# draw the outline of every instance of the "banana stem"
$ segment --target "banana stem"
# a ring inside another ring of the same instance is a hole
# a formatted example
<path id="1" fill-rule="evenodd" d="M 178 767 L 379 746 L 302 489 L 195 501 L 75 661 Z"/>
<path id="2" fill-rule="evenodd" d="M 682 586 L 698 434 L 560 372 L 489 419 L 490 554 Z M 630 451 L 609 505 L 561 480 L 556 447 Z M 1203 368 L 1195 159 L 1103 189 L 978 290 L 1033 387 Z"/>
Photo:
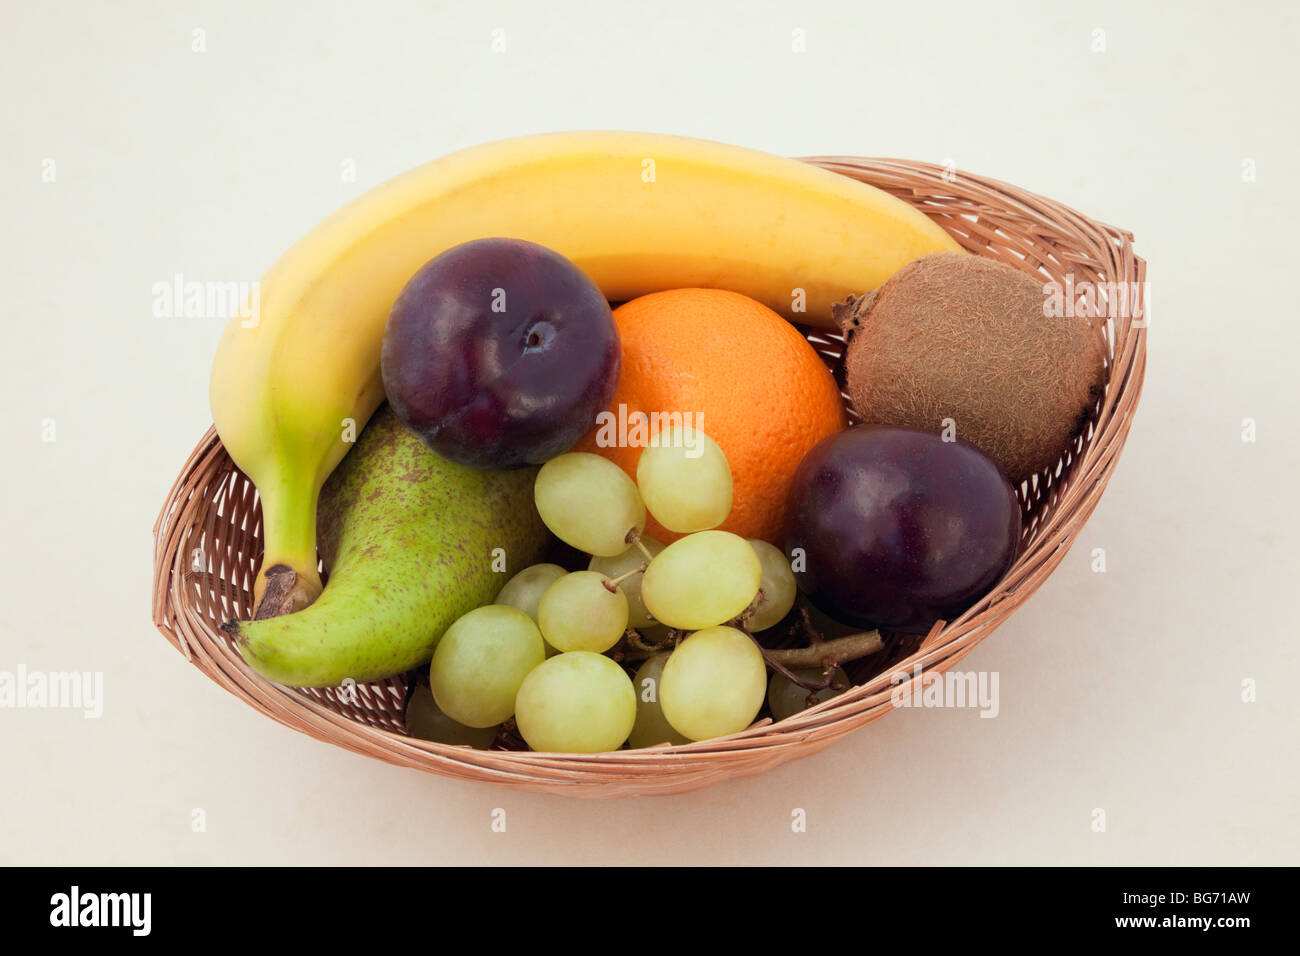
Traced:
<path id="1" fill-rule="evenodd" d="M 304 491 L 289 487 L 285 484 L 268 488 L 265 492 L 260 488 L 264 550 L 261 567 L 254 584 L 254 619 L 260 620 L 299 611 L 315 601 L 323 589 L 317 568 L 316 545 L 316 512 L 317 490 L 312 484 Z"/>

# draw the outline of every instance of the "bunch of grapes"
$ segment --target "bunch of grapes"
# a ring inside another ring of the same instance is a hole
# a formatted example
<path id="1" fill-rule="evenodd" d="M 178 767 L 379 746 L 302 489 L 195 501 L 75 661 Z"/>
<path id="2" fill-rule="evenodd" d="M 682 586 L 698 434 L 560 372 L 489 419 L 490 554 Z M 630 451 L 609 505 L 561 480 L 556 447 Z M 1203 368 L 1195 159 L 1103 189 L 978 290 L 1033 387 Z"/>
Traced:
<path id="1" fill-rule="evenodd" d="M 797 582 L 785 557 L 774 545 L 716 529 L 731 511 L 733 489 L 729 464 L 719 446 L 700 431 L 680 426 L 661 431 L 639 459 L 636 482 L 608 459 L 588 453 L 567 453 L 545 463 L 535 481 L 535 502 L 544 523 L 560 540 L 590 556 L 588 569 L 570 572 L 552 563 L 525 568 L 507 582 L 493 604 L 468 613 L 446 631 L 429 666 L 433 703 L 450 721 L 472 728 L 494 728 L 512 715 L 525 742 L 536 751 L 591 752 L 701 740 L 741 731 L 753 722 L 770 690 L 763 655 L 751 635 L 781 622 L 795 603 Z M 627 636 L 640 647 L 675 645 L 640 662 L 633 677 L 608 653 Z M 667 547 L 642 534 L 648 510 L 663 527 L 685 535 Z"/>

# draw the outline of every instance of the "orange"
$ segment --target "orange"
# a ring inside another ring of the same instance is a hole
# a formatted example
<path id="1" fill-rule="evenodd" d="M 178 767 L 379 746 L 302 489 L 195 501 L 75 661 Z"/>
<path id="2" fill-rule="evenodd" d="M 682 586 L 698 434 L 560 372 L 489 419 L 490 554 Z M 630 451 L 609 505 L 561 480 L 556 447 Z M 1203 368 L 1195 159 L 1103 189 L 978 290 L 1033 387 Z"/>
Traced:
<path id="1" fill-rule="evenodd" d="M 672 420 L 656 416 L 677 413 L 717 442 L 727 458 L 734 479 L 733 508 L 721 528 L 746 537 L 761 538 L 780 545 L 786 500 L 794 472 L 805 454 L 822 438 L 847 427 L 840 391 L 823 361 L 795 327 L 763 304 L 735 292 L 711 289 L 681 289 L 650 294 L 625 303 L 613 312 L 623 348 L 621 376 L 604 422 L 633 421 L 639 413 L 648 416 L 648 433 Z M 614 429 L 596 429 L 575 449 L 602 454 L 634 477 L 643 444 L 603 447 L 597 436 L 608 439 Z M 649 517 L 645 533 L 666 543 L 681 538 Z M 626 432 L 635 442 L 637 429 Z"/>

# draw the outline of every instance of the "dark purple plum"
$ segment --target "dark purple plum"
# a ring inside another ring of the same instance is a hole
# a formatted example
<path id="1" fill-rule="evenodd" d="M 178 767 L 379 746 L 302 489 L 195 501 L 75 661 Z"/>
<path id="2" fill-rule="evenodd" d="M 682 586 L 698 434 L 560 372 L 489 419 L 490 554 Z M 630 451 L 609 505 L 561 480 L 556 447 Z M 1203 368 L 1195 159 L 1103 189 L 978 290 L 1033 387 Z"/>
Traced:
<path id="1" fill-rule="evenodd" d="M 807 453 L 795 474 L 788 502 L 786 544 L 801 589 L 824 611 L 858 626 L 912 632 L 925 631 L 938 619 L 951 620 L 985 594 L 1010 567 L 1020 548 L 1021 512 L 1013 487 L 992 460 L 967 443 L 946 441 L 930 432 L 876 425 L 860 425 L 825 439 Z M 803 562 L 797 561 L 796 548 L 803 549 Z"/>
<path id="2" fill-rule="evenodd" d="M 594 426 L 596 417 L 612 397 L 620 373 L 621 347 L 608 303 L 597 286 L 568 259 L 541 245 L 516 239 L 487 238 L 461 244 L 432 259 L 411 278 L 392 307 L 383 339 L 381 363 L 384 388 L 396 415 L 442 457 L 480 468 L 509 468 L 544 462 L 568 450 Z"/>

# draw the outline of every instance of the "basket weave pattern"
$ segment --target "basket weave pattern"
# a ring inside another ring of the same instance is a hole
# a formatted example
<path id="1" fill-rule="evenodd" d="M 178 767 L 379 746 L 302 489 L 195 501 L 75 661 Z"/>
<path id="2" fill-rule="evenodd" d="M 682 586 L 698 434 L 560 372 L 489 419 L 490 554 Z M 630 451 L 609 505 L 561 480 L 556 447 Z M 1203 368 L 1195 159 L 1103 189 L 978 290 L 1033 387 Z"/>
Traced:
<path id="1" fill-rule="evenodd" d="M 1108 357 L 1107 388 L 1089 428 L 1057 465 L 1021 486 L 1020 497 L 1025 516 L 1023 551 L 1011 570 L 988 595 L 954 621 L 936 625 L 924 638 L 890 638 L 884 651 L 849 668 L 857 687 L 778 724 L 765 719 L 737 735 L 688 745 L 587 755 L 560 755 L 504 750 L 477 751 L 404 736 L 405 677 L 341 688 L 299 690 L 272 684 L 252 671 L 218 627 L 227 619 L 251 617 L 252 585 L 261 555 L 260 513 L 254 485 L 233 463 L 211 428 L 183 466 L 155 525 L 153 620 L 165 637 L 217 684 L 280 723 L 358 753 L 419 770 L 518 788 L 597 798 L 682 792 L 734 777 L 750 775 L 823 750 L 840 737 L 889 712 L 895 672 L 940 672 L 954 666 L 1027 598 L 1056 567 L 1099 500 L 1119 457 L 1140 392 L 1145 364 L 1144 262 L 1133 254 L 1131 234 L 1097 222 L 1055 202 L 1004 183 L 915 162 L 821 156 L 807 161 L 882 189 L 921 209 L 971 252 L 1041 274 L 1044 280 L 1123 284 L 1138 291 L 1122 315 L 1092 319 Z M 840 337 L 822 330 L 806 330 L 808 339 L 833 369 L 844 346 Z"/>

